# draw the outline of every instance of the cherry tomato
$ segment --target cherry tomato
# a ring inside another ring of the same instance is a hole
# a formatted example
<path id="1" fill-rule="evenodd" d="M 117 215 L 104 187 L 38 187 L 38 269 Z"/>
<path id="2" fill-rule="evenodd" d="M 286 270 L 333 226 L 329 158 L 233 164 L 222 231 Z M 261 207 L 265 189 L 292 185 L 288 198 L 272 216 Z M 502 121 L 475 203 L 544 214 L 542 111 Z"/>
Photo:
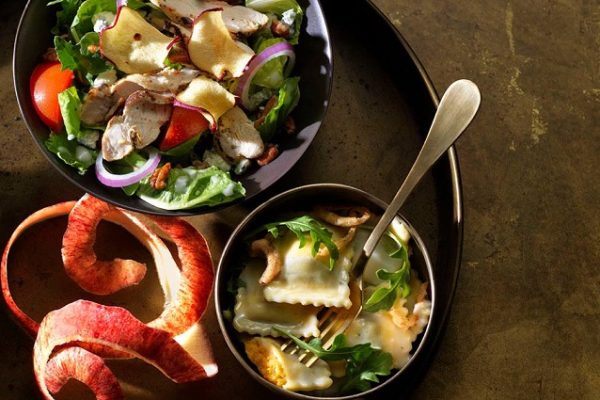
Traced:
<path id="1" fill-rule="evenodd" d="M 37 66 L 34 70 L 30 79 L 30 91 L 34 107 L 38 115 L 41 119 L 52 131 L 57 132 L 61 130 L 63 126 L 63 122 L 58 101 L 58 94 L 73 85 L 74 75 L 71 70 L 62 70 L 60 62 L 46 62 Z"/>

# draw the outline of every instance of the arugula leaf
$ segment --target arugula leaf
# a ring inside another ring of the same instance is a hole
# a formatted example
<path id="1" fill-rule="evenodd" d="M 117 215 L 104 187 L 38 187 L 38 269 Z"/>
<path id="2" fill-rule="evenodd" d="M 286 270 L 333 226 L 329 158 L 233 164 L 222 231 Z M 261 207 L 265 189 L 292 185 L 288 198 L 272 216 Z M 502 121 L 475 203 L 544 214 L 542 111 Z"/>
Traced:
<path id="1" fill-rule="evenodd" d="M 104 60 L 99 52 L 93 53 L 89 51 L 89 45 L 98 45 L 99 41 L 98 33 L 90 32 L 83 36 L 79 44 L 74 44 L 59 36 L 55 36 L 54 43 L 58 58 L 62 65 L 62 69 L 69 69 L 75 72 L 82 81 L 86 81 L 91 85 L 98 74 L 113 69 L 113 66 Z"/>
<path id="2" fill-rule="evenodd" d="M 340 334 L 336 336 L 330 349 L 323 349 L 320 338 L 315 338 L 306 343 L 299 338 L 277 327 L 273 327 L 273 329 L 291 339 L 299 348 L 309 351 L 321 359 L 327 361 L 331 361 L 342 360 L 346 361 L 346 372 L 341 390 L 344 392 L 357 391 L 364 391 L 369 389 L 372 383 L 379 383 L 379 376 L 386 376 L 390 375 L 393 363 L 393 359 L 391 354 L 378 349 L 373 348 L 370 343 L 365 343 L 352 346 L 348 345 L 347 340 L 344 334 Z"/>
<path id="3" fill-rule="evenodd" d="M 96 150 L 92 150 L 84 146 L 78 144 L 76 140 L 68 140 L 66 134 L 51 133 L 45 144 L 49 151 L 55 154 L 68 165 L 78 169 L 79 174 L 83 175 L 90 166 L 94 164 L 98 154 Z"/>
<path id="4" fill-rule="evenodd" d="M 58 94 L 58 101 L 65 128 L 69 139 L 76 138 L 81 135 L 81 124 L 79 114 L 81 103 L 79 96 L 75 87 L 71 85 L 71 87 Z"/>
<path id="5" fill-rule="evenodd" d="M 400 247 L 389 255 L 392 257 L 402 259 L 402 265 L 396 272 L 390 272 L 385 269 L 381 269 L 377 270 L 376 275 L 380 279 L 388 282 L 383 286 L 377 288 L 366 301 L 363 305 L 363 309 L 368 312 L 375 312 L 384 309 L 390 309 L 395 302 L 398 296 L 405 299 L 410 293 L 410 288 L 411 268 L 407 249 L 401 242 L 397 241 Z"/>
<path id="6" fill-rule="evenodd" d="M 299 240 L 299 247 L 302 248 L 306 243 L 306 237 L 305 233 L 309 233 L 312 243 L 311 255 L 315 257 L 322 243 L 329 251 L 329 269 L 332 270 L 339 255 L 338 249 L 332 238 L 332 232 L 327 229 L 317 220 L 307 215 L 290 220 L 277 222 L 266 224 L 257 231 L 267 230 L 276 239 L 280 233 L 280 227 L 285 227 L 295 234 Z M 254 234 L 259 232 L 253 232 Z"/>
<path id="7" fill-rule="evenodd" d="M 76 14 L 80 4 L 81 4 L 82 0 L 53 0 L 47 3 L 48 6 L 56 5 L 60 4 L 61 8 L 56 14 L 57 21 L 55 26 L 51 30 L 51 34 L 58 35 L 62 32 L 67 32 Z"/>
<path id="8" fill-rule="evenodd" d="M 272 108 L 266 116 L 263 123 L 259 126 L 258 130 L 260 131 L 262 139 L 266 142 L 270 141 L 276 133 L 277 129 L 285 123 L 287 116 L 291 113 L 298 103 L 300 95 L 299 85 L 299 77 L 293 77 L 285 80 L 279 91 L 277 104 Z"/>

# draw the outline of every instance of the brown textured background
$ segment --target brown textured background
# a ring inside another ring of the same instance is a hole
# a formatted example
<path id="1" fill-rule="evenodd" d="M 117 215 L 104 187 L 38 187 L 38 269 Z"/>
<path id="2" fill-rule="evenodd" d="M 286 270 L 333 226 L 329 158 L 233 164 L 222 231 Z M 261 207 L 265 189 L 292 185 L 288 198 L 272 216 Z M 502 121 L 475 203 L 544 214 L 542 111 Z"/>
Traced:
<path id="1" fill-rule="evenodd" d="M 477 82 L 483 94 L 483 106 L 470 131 L 457 145 L 462 174 L 465 210 L 465 236 L 462 268 L 447 331 L 431 367 L 412 397 L 416 399 L 600 399 L 600 173 L 597 165 L 600 160 L 600 2 L 588 0 L 558 1 L 437 1 L 379 0 L 375 1 L 412 45 L 440 93 L 454 80 L 465 77 Z M 81 193 L 56 173 L 34 146 L 19 115 L 12 88 L 11 47 L 23 1 L 4 1 L 0 11 L 0 80 L 0 241 L 4 243 L 18 222 L 34 210 L 60 200 L 75 198 Z M 5 313 L 0 313 L 0 399 L 26 399 L 35 397 L 30 359 L 31 341 L 12 324 Z M 56 227 L 48 225 L 28 237 L 19 250 L 41 260 L 52 244 L 44 240 Z M 202 217 L 203 234 L 222 235 L 231 223 L 240 219 L 241 210 Z M 323 131 L 334 129 L 345 93 L 343 85 L 334 87 L 333 102 Z M 318 138 L 308 155 L 312 160 L 338 151 L 337 144 Z M 242 398 L 239 391 L 227 388 L 227 398 Z M 157 372 L 149 388 L 165 384 Z M 219 254 L 223 243 L 212 243 L 214 253 Z M 217 356 L 225 356 L 226 349 L 216 349 Z M 43 261 L 36 268 L 48 268 Z M 25 285 L 15 276 L 16 285 Z M 152 398 L 140 392 L 139 398 Z M 356 176 L 362 182 L 369 177 Z"/>

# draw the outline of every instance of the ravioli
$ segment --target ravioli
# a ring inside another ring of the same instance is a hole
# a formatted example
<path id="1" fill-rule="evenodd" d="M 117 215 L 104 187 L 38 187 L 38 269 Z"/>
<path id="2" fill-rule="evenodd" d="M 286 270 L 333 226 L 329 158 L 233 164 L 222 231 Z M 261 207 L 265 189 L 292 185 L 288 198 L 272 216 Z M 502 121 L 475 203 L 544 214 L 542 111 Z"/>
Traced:
<path id="1" fill-rule="evenodd" d="M 376 271 L 382 268 L 390 272 L 396 272 L 402 265 L 402 260 L 390 256 L 389 254 L 399 246 L 390 236 L 384 235 L 373 252 L 366 265 L 363 274 L 363 281 L 365 284 L 375 286 L 383 282 L 376 276 Z M 397 240 L 407 246 L 410 239 L 410 234 L 403 223 L 397 218 L 393 220 L 390 229 L 390 234 L 394 235 Z M 358 229 L 353 243 L 354 253 L 354 257 L 353 262 L 355 262 L 361 251 L 371 231 L 371 227 L 367 229 Z"/>
<path id="2" fill-rule="evenodd" d="M 263 288 L 258 282 L 264 268 L 264 264 L 256 259 L 248 263 L 238 278 L 244 282 L 244 286 L 238 289 L 234 311 L 235 315 L 233 320 L 233 324 L 236 330 L 252 334 L 276 336 L 281 335 L 272 328 L 278 328 L 301 337 L 319 336 L 320 332 L 317 325 L 317 313 L 319 309 L 315 307 L 296 304 L 275 303 L 266 301 L 263 292 Z"/>
<path id="3" fill-rule="evenodd" d="M 254 338 L 244 343 L 248 357 L 257 367 L 260 373 L 270 382 L 287 390 L 294 391 L 309 391 L 326 389 L 331 386 L 332 382 L 330 369 L 327 363 L 322 360 L 317 360 L 310 368 L 300 362 L 297 357 L 289 354 L 282 351 L 278 342 L 269 338 Z"/>
<path id="4" fill-rule="evenodd" d="M 293 233 L 288 232 L 275 241 L 275 245 L 282 257 L 283 264 L 281 271 L 277 277 L 264 288 L 264 295 L 266 300 L 281 303 L 298 303 L 306 305 L 349 308 L 351 305 L 349 283 L 350 277 L 349 273 L 352 263 L 352 246 L 341 252 L 332 271 L 330 271 L 327 257 L 313 257 L 311 253 L 312 240 L 307 237 L 306 244 L 299 249 L 299 240 Z"/>
<path id="5" fill-rule="evenodd" d="M 418 278 L 412 278 L 411 283 L 411 294 L 406 298 L 398 298 L 390 310 L 381 310 L 375 313 L 361 312 L 345 332 L 350 346 L 362 343 L 370 343 L 372 347 L 380 349 L 392 355 L 394 368 L 401 368 L 408 362 L 414 341 L 428 323 L 431 312 L 431 301 L 420 299 L 423 287 Z"/>

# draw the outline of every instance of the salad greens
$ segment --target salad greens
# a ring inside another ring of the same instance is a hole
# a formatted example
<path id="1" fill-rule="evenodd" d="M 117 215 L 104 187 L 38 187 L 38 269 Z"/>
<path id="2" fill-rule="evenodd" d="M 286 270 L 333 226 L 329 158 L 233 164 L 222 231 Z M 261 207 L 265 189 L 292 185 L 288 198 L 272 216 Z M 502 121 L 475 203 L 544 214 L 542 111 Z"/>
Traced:
<path id="1" fill-rule="evenodd" d="M 271 13 L 277 15 L 278 18 L 288 25 L 291 25 L 290 37 L 288 39 L 289 42 L 294 45 L 298 43 L 298 38 L 300 34 L 303 17 L 304 14 L 302 9 L 299 5 L 296 0 L 246 0 L 245 5 L 258 11 L 265 13 Z"/>
<path id="2" fill-rule="evenodd" d="M 272 140 L 279 127 L 284 124 L 288 116 L 298 103 L 300 95 L 299 86 L 298 87 L 300 77 L 293 77 L 285 80 L 282 86 L 279 90 L 278 100 L 276 105 L 272 108 L 266 116 L 264 122 L 260 125 L 259 130 L 264 141 Z"/>
<path id="3" fill-rule="evenodd" d="M 192 208 L 202 204 L 212 206 L 232 201 L 245 195 L 245 189 L 240 183 L 232 180 L 228 173 L 223 171 L 216 167 L 212 166 L 205 169 L 198 169 L 194 167 L 178 168 L 172 168 L 168 176 L 167 187 L 163 190 L 155 190 L 149 183 L 149 177 L 144 178 L 140 183 L 136 194 L 145 201 L 157 207 L 168 210 L 185 209 Z"/>
<path id="4" fill-rule="evenodd" d="M 54 35 L 54 50 L 63 70 L 73 71 L 75 78 L 73 85 L 57 95 L 64 129 L 52 133 L 45 143 L 47 148 L 67 164 L 75 168 L 82 174 L 93 165 L 101 150 L 100 135 L 104 134 L 109 117 L 121 116 L 125 99 L 115 96 L 114 82 L 128 76 L 103 55 L 100 38 L 103 30 L 112 25 L 118 11 L 116 0 L 48 0 L 47 5 L 56 9 L 56 24 L 51 31 Z M 183 164 L 170 170 L 165 189 L 157 190 L 151 185 L 149 176 L 134 184 L 121 188 L 128 195 L 137 195 L 155 206 L 170 210 L 222 204 L 244 196 L 245 190 L 240 183 L 231 179 L 230 171 L 239 165 L 249 165 L 252 160 L 225 154 L 212 134 L 190 135 L 183 121 L 174 121 L 171 113 L 171 121 L 162 125 L 159 137 L 152 145 L 161 149 L 162 163 Z M 286 69 L 287 57 L 281 56 L 262 65 L 252 80 L 249 101 L 257 109 L 271 100 L 276 105 L 262 116 L 260 111 L 246 113 L 251 122 L 261 119 L 255 132 L 256 137 L 263 141 L 262 145 L 269 145 L 283 127 L 290 113 L 297 104 L 299 98 L 298 77 L 288 78 Z M 256 54 L 282 41 L 297 44 L 304 12 L 296 0 L 246 0 L 246 6 L 262 13 L 259 30 L 238 35 L 236 39 L 251 47 Z M 173 30 L 167 20 L 189 12 L 184 3 L 154 4 L 148 0 L 127 0 L 126 7 L 139 11 L 140 16 L 166 36 L 174 39 L 182 32 Z M 187 58 L 185 45 L 172 51 L 180 57 L 167 57 L 159 67 L 165 67 L 162 71 L 139 73 L 143 75 L 162 74 L 159 83 L 165 86 L 175 70 L 198 70 Z M 138 149 L 121 160 L 105 156 L 105 168 L 117 175 L 134 172 L 144 165 L 143 149 Z M 303 221 L 307 223 L 306 230 L 315 240 L 314 254 L 322 242 L 330 249 L 330 266 L 334 264 L 338 252 L 331 239 L 331 233 L 309 221 Z M 109 109 L 111 114 L 99 118 L 93 116 L 96 104 Z M 234 90 L 238 77 L 228 77 L 220 83 L 230 91 Z M 272 29 L 274 19 L 289 27 L 289 34 Z M 203 169 L 190 165 L 195 159 L 211 167 Z M 169 145 L 162 146 L 161 141 L 170 134 Z M 163 93 L 174 90 L 147 89 Z M 85 117 L 80 113 L 83 108 L 87 111 Z M 89 100 L 100 100 L 90 106 Z M 186 82 L 176 90 L 184 90 Z"/>
<path id="5" fill-rule="evenodd" d="M 81 103 L 79 96 L 75 87 L 71 85 L 71 87 L 62 92 L 58 96 L 58 100 L 66 131 L 69 138 L 76 138 L 81 136 L 81 124 L 79 114 Z"/>
<path id="6" fill-rule="evenodd" d="M 252 84 L 272 89 L 278 89 L 282 86 L 284 79 L 284 69 L 287 59 L 285 56 L 281 56 L 269 61 L 258 70 L 252 80 Z M 258 54 L 267 48 L 277 43 L 284 42 L 284 39 L 272 37 L 273 38 L 263 38 L 259 39 L 254 47 L 254 51 Z"/>
<path id="7" fill-rule="evenodd" d="M 380 269 L 376 271 L 377 278 L 387 282 L 377 288 L 363 304 L 363 309 L 368 312 L 375 312 L 382 309 L 389 310 L 393 305 L 398 297 L 405 298 L 410 294 L 411 267 L 408 255 L 408 250 L 405 244 L 400 241 L 393 235 L 388 236 L 393 238 L 398 247 L 390 253 L 390 257 L 397 258 L 401 260 L 400 268 L 396 272 L 391 272 L 385 269 Z"/>
<path id="8" fill-rule="evenodd" d="M 45 144 L 49 151 L 55 154 L 68 165 L 72 166 L 78 170 L 79 174 L 83 175 L 90 166 L 94 164 L 98 154 L 98 152 L 81 145 L 75 140 L 68 140 L 66 134 L 51 133 Z"/>
<path id="9" fill-rule="evenodd" d="M 114 69 L 112 65 L 103 59 L 99 51 L 94 53 L 89 50 L 91 45 L 98 45 L 99 41 L 98 33 L 91 32 L 84 35 L 80 43 L 76 44 L 71 43 L 60 36 L 55 36 L 54 43 L 57 55 L 63 69 L 69 69 L 76 73 L 80 80 L 88 85 L 93 84 L 94 80 L 100 73 Z"/>
<path id="10" fill-rule="evenodd" d="M 275 238 L 279 237 L 281 227 L 285 227 L 295 234 L 299 240 L 299 248 L 306 246 L 306 233 L 309 233 L 313 243 L 312 244 L 311 253 L 313 257 L 317 254 L 322 243 L 329 251 L 329 269 L 332 270 L 339 255 L 338 249 L 332 238 L 332 232 L 323 226 L 319 221 L 308 215 L 306 215 L 290 220 L 271 223 L 267 224 L 253 232 L 250 237 L 261 231 L 266 230 Z"/>
<path id="11" fill-rule="evenodd" d="M 349 346 L 346 338 L 344 334 L 340 334 L 336 336 L 331 347 L 327 350 L 323 348 L 320 338 L 313 338 L 307 343 L 295 336 L 274 326 L 273 329 L 291 339 L 301 349 L 309 351 L 321 359 L 327 361 L 333 361 L 342 360 L 346 362 L 346 373 L 341 388 L 342 392 L 359 391 L 364 391 L 370 389 L 373 383 L 379 383 L 379 377 L 390 375 L 393 362 L 392 354 L 373 348 L 370 343 L 364 343 L 353 346 Z"/>

